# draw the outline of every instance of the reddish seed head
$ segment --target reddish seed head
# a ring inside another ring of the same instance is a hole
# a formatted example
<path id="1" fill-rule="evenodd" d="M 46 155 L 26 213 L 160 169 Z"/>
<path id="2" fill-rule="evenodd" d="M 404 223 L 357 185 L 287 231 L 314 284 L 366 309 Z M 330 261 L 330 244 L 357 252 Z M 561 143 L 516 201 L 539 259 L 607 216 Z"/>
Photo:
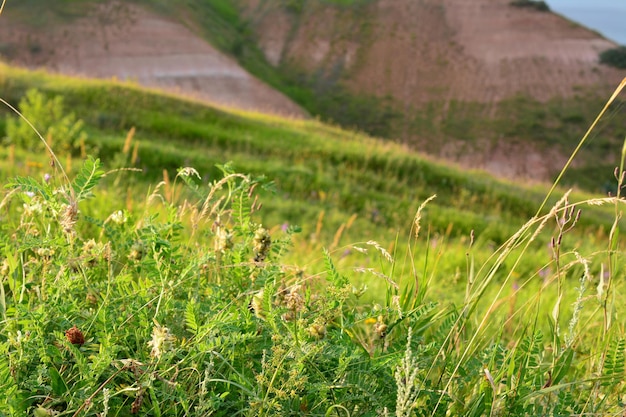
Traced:
<path id="1" fill-rule="evenodd" d="M 65 334 L 66 337 L 69 342 L 75 345 L 82 345 L 85 343 L 85 339 L 83 334 L 81 330 L 79 329 L 74 325 L 74 326 L 66 331 Z"/>

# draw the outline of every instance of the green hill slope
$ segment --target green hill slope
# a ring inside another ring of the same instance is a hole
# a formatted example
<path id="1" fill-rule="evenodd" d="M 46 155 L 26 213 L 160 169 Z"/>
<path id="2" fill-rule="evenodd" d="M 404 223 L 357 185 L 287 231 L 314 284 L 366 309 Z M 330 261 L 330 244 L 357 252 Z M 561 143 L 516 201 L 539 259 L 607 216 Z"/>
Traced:
<path id="1" fill-rule="evenodd" d="M 0 412 L 15 415 L 87 414 L 210 415 L 342 415 L 360 416 L 409 415 L 419 409 L 426 415 L 482 415 L 487 412 L 516 415 L 591 413 L 616 414 L 623 394 L 624 336 L 617 319 L 622 314 L 623 254 L 618 235 L 621 199 L 580 201 L 594 196 L 554 194 L 562 201 L 539 218 L 533 218 L 548 187 L 501 182 L 488 175 L 430 161 L 404 147 L 314 121 L 298 121 L 221 109 L 121 83 L 67 78 L 0 65 L 2 99 L 17 107 L 33 88 L 45 95 L 41 108 L 59 108 L 58 97 L 64 100 L 65 111 L 50 122 L 54 125 L 71 113 L 84 122 L 88 140 L 79 144 L 73 158 L 62 150 L 66 139 L 40 126 L 59 159 L 16 146 L 9 137 L 0 149 L 0 178 L 7 187 L 0 202 L 0 316 L 0 391 Z M 14 114 L 4 105 L 0 111 L 0 137 L 13 130 Z M 79 153 L 98 153 L 101 162 Z M 254 173 L 254 179 L 234 172 Z M 420 208 L 436 192 L 437 198 Z M 70 179 L 60 174 L 63 165 Z"/>
<path id="2" fill-rule="evenodd" d="M 0 84 L 6 100 L 16 105 L 27 89 L 36 88 L 51 97 L 62 96 L 68 108 L 86 122 L 90 137 L 89 142 L 100 151 L 102 161 L 109 164 L 122 147 L 127 130 L 136 128 L 135 139 L 139 142 L 137 167 L 145 172 L 138 177 L 154 181 L 161 178 L 163 169 L 169 170 L 171 175 L 181 166 L 192 166 L 202 174 L 217 175 L 216 165 L 231 160 L 239 171 L 263 174 L 276 181 L 278 191 L 276 207 L 284 206 L 285 220 L 312 219 L 324 208 L 336 208 L 349 217 L 352 213 L 391 229 L 405 226 L 421 202 L 433 194 L 437 194 L 430 219 L 437 232 L 444 232 L 452 225 L 455 234 L 468 234 L 473 229 L 477 234 L 501 243 L 526 219 L 533 215 L 545 194 L 544 190 L 496 180 L 487 174 L 465 171 L 431 161 L 400 146 L 329 126 L 316 121 L 293 121 L 256 114 L 235 113 L 118 83 L 80 80 L 18 70 L 3 66 L 4 75 Z"/>

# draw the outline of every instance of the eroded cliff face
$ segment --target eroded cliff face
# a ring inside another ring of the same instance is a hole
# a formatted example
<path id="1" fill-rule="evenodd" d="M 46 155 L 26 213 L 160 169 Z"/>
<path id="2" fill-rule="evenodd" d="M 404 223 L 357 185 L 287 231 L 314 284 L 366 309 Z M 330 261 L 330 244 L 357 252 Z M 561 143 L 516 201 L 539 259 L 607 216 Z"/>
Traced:
<path id="1" fill-rule="evenodd" d="M 356 0 L 349 6 L 339 6 L 320 1 L 238 0 L 268 60 L 276 67 L 306 72 L 312 84 L 328 91 L 339 86 L 355 94 L 364 94 L 391 99 L 402 120 L 397 122 L 393 136 L 420 150 L 475 168 L 482 168 L 503 176 L 546 179 L 566 161 L 566 155 L 559 149 L 546 149 L 550 144 L 538 144 L 526 137 L 512 135 L 502 140 L 500 133 L 476 135 L 468 140 L 441 129 L 436 133 L 424 127 L 423 118 L 428 116 L 434 124 L 449 117 L 494 119 L 500 114 L 499 103 L 517 96 L 524 96 L 543 103 L 556 97 L 573 98 L 582 91 L 591 90 L 608 97 L 626 73 L 597 63 L 599 52 L 617 46 L 607 39 L 554 13 L 512 6 L 509 0 Z"/>
<path id="2" fill-rule="evenodd" d="M 85 15 L 76 17 L 69 22 L 55 22 L 35 28 L 19 23 L 21 19 L 14 18 L 9 3 L 0 19 L 0 38 L 5 49 L 4 54 L 11 62 L 29 67 L 44 67 L 53 71 L 99 78 L 114 78 L 133 81 L 146 86 L 161 88 L 181 94 L 223 105 L 245 109 L 300 117 L 304 117 L 306 113 L 290 99 L 265 84 L 242 68 L 235 59 L 221 52 L 180 22 L 157 14 L 137 5 L 116 1 L 85 7 L 81 12 Z"/>
<path id="3" fill-rule="evenodd" d="M 605 89 L 618 84 L 625 73 L 598 64 L 598 53 L 617 45 L 593 32 L 552 13 L 511 6 L 509 0 L 387 0 L 357 1 L 350 7 L 333 6 L 323 2 L 303 2 L 302 10 L 296 11 L 280 0 L 240 0 L 245 14 L 250 21 L 268 60 L 275 65 L 295 65 L 312 73 L 322 73 L 331 81 L 339 81 L 357 92 L 368 92 L 381 96 L 390 95 L 404 103 L 415 104 L 442 99 L 472 101 L 487 103 L 496 102 L 519 93 L 527 94 L 536 99 L 546 100 L 557 95 L 573 95 L 580 86 L 597 86 Z"/>

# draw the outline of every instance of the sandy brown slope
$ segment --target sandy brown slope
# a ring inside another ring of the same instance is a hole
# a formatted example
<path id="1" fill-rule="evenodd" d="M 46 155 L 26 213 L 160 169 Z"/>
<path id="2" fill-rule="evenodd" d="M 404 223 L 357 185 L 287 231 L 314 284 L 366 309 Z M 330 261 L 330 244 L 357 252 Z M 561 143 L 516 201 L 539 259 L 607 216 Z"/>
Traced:
<path id="1" fill-rule="evenodd" d="M 616 86 L 625 73 L 598 64 L 598 53 L 617 45 L 595 33 L 556 14 L 511 6 L 509 0 L 382 0 L 366 2 L 364 7 L 338 8 L 329 7 L 321 2 L 307 2 L 302 15 L 297 16 L 284 8 L 280 0 L 244 0 L 247 15 L 253 22 L 268 59 L 276 65 L 296 63 L 312 71 L 323 69 L 329 76 L 335 68 L 344 68 L 349 75 L 344 79 L 354 90 L 371 92 L 381 96 L 387 94 L 411 104 L 447 98 L 467 101 L 494 102 L 518 93 L 526 93 L 537 99 L 544 100 L 554 96 L 572 94 L 578 86 Z"/>
<path id="2" fill-rule="evenodd" d="M 508 0 L 363 0 L 350 7 L 331 7 L 323 2 L 307 1 L 299 13 L 287 9 L 280 0 L 241 0 L 246 14 L 252 23 L 267 57 L 275 65 L 303 69 L 330 84 L 336 83 L 348 87 L 352 92 L 393 98 L 405 112 L 408 125 L 414 113 L 425 106 L 434 106 L 442 117 L 446 117 L 448 106 L 455 101 L 481 104 L 486 118 L 496 113 L 498 102 L 520 94 L 542 101 L 555 97 L 570 97 L 582 89 L 591 88 L 607 97 L 626 73 L 598 63 L 598 53 L 617 45 L 595 33 L 556 14 L 512 6 Z M 524 137 L 516 141 L 478 140 L 472 145 L 450 138 L 434 146 L 438 155 L 475 168 L 483 168 L 500 175 L 546 179 L 566 160 L 557 150 L 535 149 Z M 431 139 L 407 130 L 401 139 L 422 146 Z"/>
<path id="3" fill-rule="evenodd" d="M 164 88 L 220 104 L 251 110 L 297 116 L 304 116 L 302 109 L 285 96 L 265 84 L 240 67 L 234 59 L 220 52 L 179 22 L 167 19 L 134 5 L 121 2 L 110 2 L 90 10 L 85 16 L 67 23 L 43 25 L 36 29 L 18 24 L 19 19 L 13 19 L 10 2 L 0 18 L 0 45 L 4 54 L 11 62 L 31 67 L 43 67 L 60 72 L 95 77 L 133 80 L 143 85 Z"/>

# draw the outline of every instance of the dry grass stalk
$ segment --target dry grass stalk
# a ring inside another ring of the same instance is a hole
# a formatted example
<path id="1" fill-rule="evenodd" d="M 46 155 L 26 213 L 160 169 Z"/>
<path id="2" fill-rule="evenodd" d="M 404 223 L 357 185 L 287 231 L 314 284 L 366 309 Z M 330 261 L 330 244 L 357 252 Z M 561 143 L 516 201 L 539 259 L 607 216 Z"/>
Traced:
<path id="1" fill-rule="evenodd" d="M 372 246 L 382 254 L 384 258 L 388 260 L 391 264 L 394 262 L 393 258 L 389 253 L 388 251 L 381 247 L 379 243 L 375 241 L 371 240 L 367 242 L 366 243 L 366 244 Z"/>
<path id="2" fill-rule="evenodd" d="M 421 229 L 421 224 L 422 212 L 423 210 L 429 202 L 433 200 L 437 197 L 436 193 L 425 200 L 419 207 L 414 218 L 414 228 L 415 238 L 419 237 L 419 233 Z"/>
<path id="3" fill-rule="evenodd" d="M 124 144 L 123 149 L 123 153 L 127 155 L 130 150 L 130 149 L 135 132 L 135 128 L 134 126 L 128 131 Z"/>

